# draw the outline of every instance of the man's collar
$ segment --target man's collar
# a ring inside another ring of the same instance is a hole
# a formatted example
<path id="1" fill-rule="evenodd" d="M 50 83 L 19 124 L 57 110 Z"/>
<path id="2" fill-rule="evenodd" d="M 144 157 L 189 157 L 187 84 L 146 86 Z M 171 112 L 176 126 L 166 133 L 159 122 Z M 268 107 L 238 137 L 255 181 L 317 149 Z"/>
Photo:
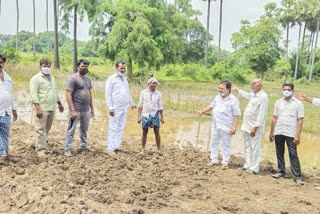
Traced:
<path id="1" fill-rule="evenodd" d="M 292 95 L 292 96 L 288 102 L 292 100 L 293 101 L 297 100 L 297 97 L 296 99 L 294 95 Z M 283 100 L 285 100 L 285 97 L 280 98 Z"/>

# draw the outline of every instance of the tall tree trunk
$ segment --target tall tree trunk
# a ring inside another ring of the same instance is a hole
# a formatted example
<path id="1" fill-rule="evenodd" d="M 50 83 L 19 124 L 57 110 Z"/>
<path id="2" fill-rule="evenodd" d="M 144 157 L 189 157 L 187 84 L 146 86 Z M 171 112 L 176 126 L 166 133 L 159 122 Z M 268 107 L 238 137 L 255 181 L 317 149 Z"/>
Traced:
<path id="1" fill-rule="evenodd" d="M 48 21 L 48 0 L 46 0 L 46 23 L 47 37 L 47 44 L 48 42 L 47 47 L 47 51 L 50 52 L 50 44 L 49 31 L 48 24 L 49 26 Z"/>
<path id="2" fill-rule="evenodd" d="M 16 0 L 16 8 L 17 14 L 17 18 L 16 22 L 17 20 L 16 27 L 16 51 L 18 51 L 18 39 L 19 25 L 19 4 L 18 0 Z"/>
<path id="3" fill-rule="evenodd" d="M 59 55 L 58 40 L 58 15 L 57 10 L 58 12 L 57 4 L 57 0 L 53 0 L 54 16 L 54 68 L 56 69 L 60 69 Z"/>
<path id="4" fill-rule="evenodd" d="M 316 33 L 315 35 L 315 32 L 313 32 L 312 35 L 312 39 L 311 44 L 308 51 L 309 53 L 308 52 L 309 58 L 308 57 L 309 62 L 308 60 L 308 66 L 310 72 L 311 63 L 312 59 L 311 53 L 312 55 L 313 47 Z"/>
<path id="5" fill-rule="evenodd" d="M 205 69 L 207 69 L 208 52 L 209 34 L 209 30 L 210 16 L 210 6 L 211 0 L 208 0 L 208 5 L 207 20 L 207 25 L 206 40 L 205 55 Z"/>
<path id="6" fill-rule="evenodd" d="M 219 29 L 219 35 L 218 50 L 218 57 L 217 61 L 218 67 L 220 62 L 221 46 L 221 40 L 222 24 L 222 12 L 223 0 L 220 0 L 220 14 Z"/>
<path id="7" fill-rule="evenodd" d="M 300 23 L 299 28 L 299 32 L 298 41 L 298 45 L 296 55 L 296 62 L 295 66 L 294 79 L 295 81 L 297 78 L 297 73 L 299 61 L 299 49 L 300 51 L 299 47 L 300 45 L 301 29 L 302 25 Z"/>
<path id="8" fill-rule="evenodd" d="M 132 79 L 133 75 L 132 66 L 132 60 L 130 57 L 128 61 L 128 67 L 127 65 L 128 70 L 127 68 L 128 72 L 128 78 L 131 79 Z"/>
<path id="9" fill-rule="evenodd" d="M 289 53 L 289 46 L 288 48 L 289 40 L 289 33 L 290 23 L 288 23 L 287 26 L 286 41 L 286 61 L 289 62 L 288 51 Z M 287 81 L 288 73 L 289 72 L 285 72 L 285 81 Z"/>
<path id="10" fill-rule="evenodd" d="M 288 23 L 287 26 L 286 41 L 286 57 L 288 61 L 289 46 L 288 48 L 289 42 L 289 35 L 290 23 Z"/>
<path id="11" fill-rule="evenodd" d="M 314 34 L 312 31 L 309 39 L 308 49 L 306 54 L 305 63 L 306 65 L 308 63 L 309 65 L 308 60 L 311 49 L 312 46 L 313 48 Z M 310 60 L 309 61 L 310 63 Z"/>
<path id="12" fill-rule="evenodd" d="M 36 50 L 36 44 L 35 43 L 36 39 L 35 24 L 35 0 L 33 0 L 33 51 L 35 54 Z"/>
<path id="13" fill-rule="evenodd" d="M 73 45 L 73 72 L 76 73 L 77 71 L 77 5 L 75 5 L 74 8 L 74 29 L 73 40 L 74 38 Z"/>
<path id="14" fill-rule="evenodd" d="M 302 55 L 304 52 L 305 39 L 306 29 L 306 24 L 305 22 L 304 27 L 302 39 L 301 51 L 300 52 Z M 301 63 L 302 56 L 301 58 L 300 56 L 299 63 Z"/>
<path id="15" fill-rule="evenodd" d="M 314 63 L 315 55 L 317 47 L 318 36 L 319 32 L 320 17 L 320 13 L 318 12 L 317 26 L 316 31 L 316 38 L 313 52 L 312 57 L 311 65 L 310 68 L 309 77 L 309 81 L 313 80 L 312 79 L 312 75 Z"/>

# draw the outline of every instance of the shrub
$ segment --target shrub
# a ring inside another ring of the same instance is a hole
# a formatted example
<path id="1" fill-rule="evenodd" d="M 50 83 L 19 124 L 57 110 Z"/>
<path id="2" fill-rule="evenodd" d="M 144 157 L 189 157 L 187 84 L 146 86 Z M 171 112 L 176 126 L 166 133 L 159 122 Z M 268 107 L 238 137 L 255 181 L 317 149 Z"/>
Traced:
<path id="1" fill-rule="evenodd" d="M 11 47 L 7 48 L 9 49 L 0 49 L 0 52 L 4 54 L 7 58 L 7 62 L 15 64 L 21 61 L 21 57 L 19 55 L 15 50 L 15 48 Z"/>

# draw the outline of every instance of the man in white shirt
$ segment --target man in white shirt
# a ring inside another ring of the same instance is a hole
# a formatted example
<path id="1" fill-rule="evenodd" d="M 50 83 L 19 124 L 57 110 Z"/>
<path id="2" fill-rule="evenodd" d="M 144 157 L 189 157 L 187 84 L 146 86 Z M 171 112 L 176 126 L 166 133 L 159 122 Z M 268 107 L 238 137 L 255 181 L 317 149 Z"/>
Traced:
<path id="1" fill-rule="evenodd" d="M 218 157 L 219 147 L 219 142 L 222 137 L 224 147 L 223 150 L 222 169 L 227 169 L 231 153 L 231 138 L 236 132 L 236 128 L 238 119 L 241 114 L 238 100 L 235 96 L 231 94 L 231 83 L 228 81 L 222 81 L 219 85 L 219 94 L 216 96 L 211 104 L 202 110 L 198 112 L 198 118 L 204 113 L 212 110 L 212 116 L 211 139 L 211 153 L 210 157 L 211 161 L 210 165 L 218 165 L 219 163 Z"/>
<path id="2" fill-rule="evenodd" d="M 12 80 L 8 74 L 3 70 L 6 59 L 5 55 L 1 54 L 0 55 L 0 160 L 3 161 L 8 154 L 9 146 L 9 135 L 11 123 L 11 112 L 13 116 L 13 120 L 16 121 L 17 119 L 16 105 L 15 104 L 12 89 Z"/>
<path id="3" fill-rule="evenodd" d="M 107 79 L 106 83 L 105 94 L 106 104 L 108 108 L 109 112 L 109 124 L 107 146 L 107 154 L 114 155 L 118 151 L 122 151 L 119 149 L 121 143 L 124 129 L 126 121 L 127 111 L 129 105 L 133 108 L 131 109 L 137 108 L 133 102 L 132 98 L 130 94 L 128 81 L 125 75 L 126 69 L 125 62 L 119 60 L 116 64 L 116 73 L 112 75 Z"/>
<path id="4" fill-rule="evenodd" d="M 288 149 L 289 154 L 291 171 L 293 175 L 295 181 L 299 184 L 303 184 L 301 173 L 300 164 L 297 152 L 297 146 L 300 142 L 300 133 L 301 133 L 304 115 L 304 107 L 301 101 L 293 96 L 294 84 L 290 82 L 282 84 L 283 95 L 284 97 L 276 101 L 273 115 L 269 137 L 270 141 L 276 140 L 275 141 L 277 158 L 278 162 L 278 172 L 272 176 L 275 178 L 285 177 L 285 162 L 284 158 L 285 146 L 284 147 L 286 141 Z"/>
<path id="5" fill-rule="evenodd" d="M 312 103 L 313 106 L 320 108 L 320 100 L 319 98 L 315 98 L 309 97 L 303 93 L 299 93 L 295 94 L 295 97 L 302 101 L 306 101 L 310 103 Z"/>
<path id="6" fill-rule="evenodd" d="M 143 132 L 141 140 L 142 146 L 142 153 L 145 153 L 145 148 L 148 131 L 149 127 L 154 129 L 155 138 L 156 142 L 157 148 L 160 149 L 160 143 L 161 141 L 159 129 L 160 129 L 160 120 L 163 125 L 164 121 L 163 111 L 162 98 L 162 94 L 155 88 L 160 84 L 156 79 L 152 77 L 147 82 L 148 88 L 142 91 L 139 98 L 138 111 L 138 118 L 137 122 L 140 124 L 142 120 L 142 126 Z"/>
<path id="7" fill-rule="evenodd" d="M 241 128 L 242 132 L 243 130 L 244 144 L 245 163 L 242 169 L 254 174 L 258 174 L 259 170 L 260 159 L 261 139 L 264 130 L 266 118 L 268 107 L 268 97 L 262 88 L 263 88 L 263 83 L 261 79 L 255 79 L 250 82 L 251 91 L 249 93 L 239 89 L 234 86 L 233 90 L 237 91 L 243 97 L 249 101 L 247 106 L 244 112 L 243 121 Z"/>

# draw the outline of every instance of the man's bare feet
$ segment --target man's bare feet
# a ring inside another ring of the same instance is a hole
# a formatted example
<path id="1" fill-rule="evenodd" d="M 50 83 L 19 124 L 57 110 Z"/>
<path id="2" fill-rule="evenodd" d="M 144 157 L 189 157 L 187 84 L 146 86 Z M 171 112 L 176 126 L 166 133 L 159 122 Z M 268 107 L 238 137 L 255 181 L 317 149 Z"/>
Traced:
<path id="1" fill-rule="evenodd" d="M 115 152 L 108 152 L 108 155 L 113 156 L 117 155 L 116 154 Z"/>

